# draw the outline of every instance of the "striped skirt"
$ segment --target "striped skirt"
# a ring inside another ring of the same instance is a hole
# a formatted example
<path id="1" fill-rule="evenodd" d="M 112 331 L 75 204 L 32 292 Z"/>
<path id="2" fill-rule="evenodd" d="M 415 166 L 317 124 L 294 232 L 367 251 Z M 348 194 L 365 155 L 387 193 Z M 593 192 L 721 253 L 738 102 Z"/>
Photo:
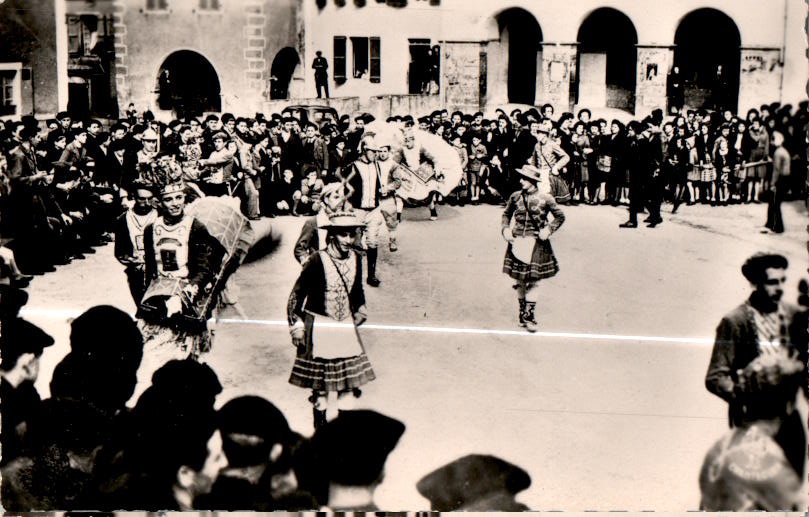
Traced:
<path id="1" fill-rule="evenodd" d="M 296 357 L 290 378 L 289 383 L 299 387 L 327 392 L 340 392 L 357 388 L 375 379 L 375 374 L 365 353 L 346 358 L 326 359 L 315 357 L 310 357 L 300 354 Z"/>
<path id="2" fill-rule="evenodd" d="M 533 251 L 530 264 L 525 263 L 516 258 L 512 252 L 512 248 L 510 244 L 508 245 L 505 256 L 503 266 L 503 272 L 515 280 L 524 281 L 535 281 L 555 276 L 559 270 L 558 262 L 554 254 L 549 240 L 541 240 L 537 239 Z"/>

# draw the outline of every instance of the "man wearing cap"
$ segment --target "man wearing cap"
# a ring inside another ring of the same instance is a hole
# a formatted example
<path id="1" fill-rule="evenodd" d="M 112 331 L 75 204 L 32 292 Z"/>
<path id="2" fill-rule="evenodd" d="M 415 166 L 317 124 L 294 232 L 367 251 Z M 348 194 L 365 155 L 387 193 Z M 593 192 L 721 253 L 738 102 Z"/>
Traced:
<path id="1" fill-rule="evenodd" d="M 2 423 L 2 462 L 7 463 L 22 452 L 20 448 L 26 429 L 25 423 L 37 409 L 41 401 L 40 397 L 34 385 L 39 372 L 39 361 L 44 349 L 54 344 L 53 338 L 38 327 L 19 317 L 19 311 L 27 303 L 28 297 L 27 293 L 21 289 L 11 286 L 7 279 L 0 279 L 0 324 L 2 328 L 0 335 L 0 355 L 2 359 L 0 366 L 0 395 Z"/>
<path id="2" fill-rule="evenodd" d="M 206 195 L 213 196 L 230 196 L 229 183 L 232 177 L 233 161 L 233 152 L 226 147 L 229 140 L 227 133 L 223 131 L 218 131 L 212 137 L 214 149 L 207 158 L 200 159 L 198 162 L 200 167 L 206 168 L 202 174 L 202 180 L 199 186 Z"/>
<path id="3" fill-rule="evenodd" d="M 138 180 L 132 183 L 132 189 L 134 200 L 133 206 L 117 219 L 115 230 L 115 257 L 124 266 L 130 292 L 137 307 L 140 303 L 146 290 L 144 232 L 146 227 L 155 222 L 158 215 L 154 203 L 154 194 L 152 185 L 142 180 Z"/>
<path id="4" fill-rule="evenodd" d="M 480 512 L 485 511 L 512 512 L 529 510 L 525 505 L 515 500 L 515 495 L 529 487 L 531 483 L 531 479 L 527 472 L 521 468 L 497 457 L 486 455 L 473 454 L 465 456 L 439 468 L 422 478 L 417 485 L 418 492 L 430 501 L 432 512 L 473 511 Z"/>
<path id="5" fill-rule="evenodd" d="M 228 401 L 218 412 L 218 427 L 222 437 L 222 447 L 229 466 L 220 472 L 209 495 L 201 497 L 196 507 L 233 511 L 239 510 L 262 511 L 284 510 L 289 511 L 317 509 L 317 501 L 309 494 L 300 492 L 292 457 L 293 449 L 304 439 L 290 429 L 286 419 L 279 409 L 269 401 L 256 396 L 241 396 Z"/>
<path id="6" fill-rule="evenodd" d="M 158 153 L 158 134 L 150 128 L 148 128 L 142 133 L 141 140 L 143 144 L 143 148 L 136 153 L 136 161 L 138 170 L 141 171 L 148 169 L 156 158 Z"/>
<path id="7" fill-rule="evenodd" d="M 44 271 L 47 267 L 42 254 L 42 246 L 50 243 L 64 223 L 48 189 L 49 173 L 40 169 L 39 160 L 35 148 L 40 139 L 38 128 L 24 128 L 20 133 L 21 143 L 9 153 L 9 165 L 8 176 L 11 184 L 10 207 L 10 215 L 15 221 L 13 228 L 19 241 L 14 244 L 24 268 L 34 272 Z"/>
<path id="8" fill-rule="evenodd" d="M 406 428 L 405 424 L 398 420 L 370 410 L 342 411 L 337 418 L 317 430 L 312 438 L 312 444 L 314 459 L 328 481 L 328 510 L 336 512 L 345 511 L 372 512 L 379 510 L 374 500 L 376 489 L 384 479 L 384 470 L 387 459 L 398 443 Z"/>
<path id="9" fill-rule="evenodd" d="M 561 227 L 565 220 L 564 214 L 551 195 L 540 190 L 539 185 L 543 171 L 528 164 L 516 170 L 522 177 L 521 182 L 522 189 L 514 193 L 509 197 L 501 219 L 501 234 L 508 244 L 502 271 L 518 282 L 515 286 L 519 303 L 518 322 L 530 332 L 536 332 L 538 323 L 535 318 L 535 310 L 538 299 L 536 285 L 539 281 L 556 275 L 559 269 L 558 263 L 550 244 L 549 237 Z M 548 223 L 548 214 L 553 216 L 552 222 Z"/>
<path id="10" fill-rule="evenodd" d="M 737 394 L 739 372 L 758 356 L 781 350 L 800 357 L 806 365 L 806 327 L 792 324 L 799 309 L 782 299 L 788 262 L 783 255 L 768 253 L 757 253 L 746 260 L 741 270 L 753 289 L 748 299 L 724 317 L 717 326 L 715 342 L 705 380 L 707 390 L 728 402 L 730 426 L 738 426 L 741 420 L 743 405 Z M 803 463 L 806 455 L 805 438 L 798 416 L 785 423 L 776 440 L 781 444 L 799 475 L 803 474 Z M 807 389 L 807 383 L 805 379 L 802 384 Z"/>
<path id="11" fill-rule="evenodd" d="M 550 134 L 552 127 L 550 120 L 545 120 L 539 124 L 537 142 L 528 164 L 540 169 L 543 174 L 559 175 L 560 170 L 566 166 L 570 159 L 569 155 L 555 142 L 550 138 Z"/>
<path id="12" fill-rule="evenodd" d="M 381 198 L 381 190 L 380 171 L 377 160 L 378 149 L 375 137 L 367 134 L 361 141 L 360 146 L 362 154 L 353 164 L 346 178 L 348 200 L 365 222 L 366 227 L 364 236 L 368 268 L 367 275 L 367 284 L 377 288 L 381 283 L 376 274 L 378 247 L 383 244 L 385 228 L 385 222 L 379 207 L 379 202 Z"/>
<path id="13" fill-rule="evenodd" d="M 379 208 L 387 227 L 389 238 L 389 248 L 391 252 L 396 252 L 398 249 L 396 233 L 398 227 L 399 217 L 396 192 L 401 186 L 401 178 L 398 169 L 398 163 L 394 160 L 390 158 L 390 152 L 391 144 L 386 140 L 379 140 L 378 147 L 377 165 L 379 169 L 380 192 L 380 197 Z"/>
<path id="14" fill-rule="evenodd" d="M 335 416 L 338 409 L 347 409 L 352 397 L 360 397 L 360 387 L 376 378 L 356 328 L 367 319 L 362 279 L 362 259 L 353 249 L 356 232 L 365 225 L 353 210 L 333 212 L 327 226 L 327 247 L 312 256 L 305 264 L 288 300 L 288 318 L 293 345 L 298 350 L 289 381 L 293 385 L 312 390 L 313 415 L 316 429 Z M 330 324 L 337 324 L 338 328 L 326 328 Z M 353 324 L 353 328 L 345 328 L 345 323 Z"/>

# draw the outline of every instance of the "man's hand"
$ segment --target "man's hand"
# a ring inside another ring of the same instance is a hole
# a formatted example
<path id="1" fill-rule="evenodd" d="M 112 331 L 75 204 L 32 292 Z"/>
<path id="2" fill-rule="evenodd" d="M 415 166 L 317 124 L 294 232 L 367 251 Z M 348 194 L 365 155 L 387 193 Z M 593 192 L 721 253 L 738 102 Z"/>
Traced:
<path id="1" fill-rule="evenodd" d="M 501 231 L 503 237 L 507 242 L 512 243 L 513 243 L 515 239 L 512 231 L 510 228 L 506 227 L 507 228 L 503 228 L 502 233 Z"/>
<path id="2" fill-rule="evenodd" d="M 557 165 L 553 165 L 550 172 L 552 175 L 557 176 L 559 175 L 559 171 L 558 170 Z"/>
<path id="3" fill-rule="evenodd" d="M 549 227 L 545 227 L 539 230 L 539 238 L 544 241 L 544 240 L 548 240 L 552 232 L 551 231 Z"/>

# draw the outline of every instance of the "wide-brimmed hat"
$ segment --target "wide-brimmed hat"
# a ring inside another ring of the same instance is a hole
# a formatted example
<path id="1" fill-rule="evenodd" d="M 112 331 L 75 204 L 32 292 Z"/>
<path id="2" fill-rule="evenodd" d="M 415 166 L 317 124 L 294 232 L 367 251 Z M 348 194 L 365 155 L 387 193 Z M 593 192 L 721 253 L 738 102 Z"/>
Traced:
<path id="1" fill-rule="evenodd" d="M 358 216 L 354 210 L 343 210 L 333 213 L 329 218 L 328 222 L 321 227 L 328 229 L 351 228 L 357 228 L 364 227 L 366 224 Z"/>
<path id="2" fill-rule="evenodd" d="M 516 169 L 516 172 L 529 179 L 537 182 L 541 180 L 541 170 L 531 165 L 527 164 L 522 167 Z"/>

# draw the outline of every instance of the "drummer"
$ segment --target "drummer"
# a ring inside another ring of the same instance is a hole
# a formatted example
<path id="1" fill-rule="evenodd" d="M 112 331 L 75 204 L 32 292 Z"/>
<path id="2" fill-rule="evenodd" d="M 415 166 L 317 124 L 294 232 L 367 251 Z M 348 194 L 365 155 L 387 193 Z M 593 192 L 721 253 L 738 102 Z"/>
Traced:
<path id="1" fill-rule="evenodd" d="M 559 270 L 558 263 L 550 244 L 550 235 L 559 229 L 564 222 L 565 218 L 563 211 L 559 208 L 553 196 L 539 189 L 543 172 L 530 164 L 516 170 L 520 175 L 521 190 L 512 194 L 509 198 L 502 216 L 502 236 L 508 243 L 502 271 L 518 282 L 515 284 L 519 305 L 519 323 L 530 332 L 535 332 L 538 326 L 535 315 L 537 300 L 537 284 L 540 280 L 555 276 Z M 549 213 L 553 216 L 552 222 L 548 222 Z"/>
<path id="2" fill-rule="evenodd" d="M 300 275 L 289 297 L 288 318 L 293 345 L 298 349 L 289 382 L 293 385 L 312 390 L 310 401 L 313 405 L 314 424 L 316 429 L 337 416 L 338 409 L 349 409 L 353 399 L 361 395 L 360 387 L 376 378 L 356 328 L 367 320 L 362 279 L 362 259 L 352 248 L 357 229 L 366 226 L 359 214 L 352 209 L 332 213 L 325 227 L 327 234 L 327 246 L 310 257 L 304 264 Z"/>

